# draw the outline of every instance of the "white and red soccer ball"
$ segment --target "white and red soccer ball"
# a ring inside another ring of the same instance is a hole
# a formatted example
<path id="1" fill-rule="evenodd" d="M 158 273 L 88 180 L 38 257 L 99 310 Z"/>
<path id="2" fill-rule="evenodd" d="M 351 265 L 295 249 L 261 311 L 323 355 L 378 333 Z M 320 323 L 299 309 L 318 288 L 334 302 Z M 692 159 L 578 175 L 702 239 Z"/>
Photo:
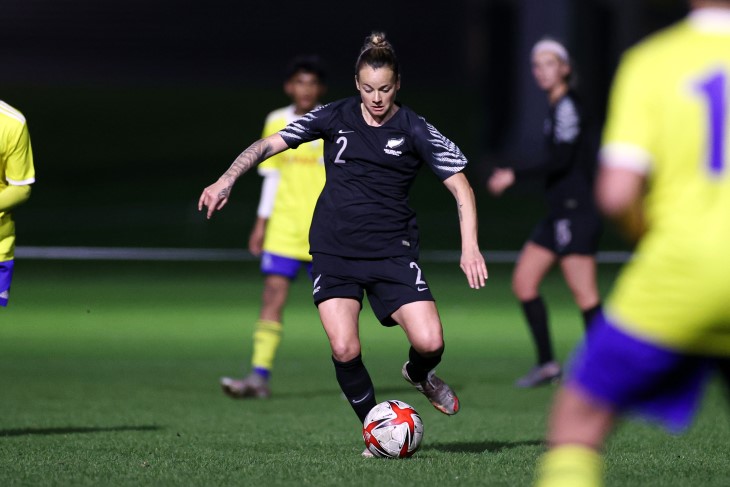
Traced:
<path id="1" fill-rule="evenodd" d="M 397 458 L 404 458 L 409 457 L 417 451 L 423 438 L 423 424 L 420 416 L 414 408 L 400 400 L 388 400 L 378 404 L 368 413 L 363 424 L 363 437 L 367 449 L 376 457 Z"/>

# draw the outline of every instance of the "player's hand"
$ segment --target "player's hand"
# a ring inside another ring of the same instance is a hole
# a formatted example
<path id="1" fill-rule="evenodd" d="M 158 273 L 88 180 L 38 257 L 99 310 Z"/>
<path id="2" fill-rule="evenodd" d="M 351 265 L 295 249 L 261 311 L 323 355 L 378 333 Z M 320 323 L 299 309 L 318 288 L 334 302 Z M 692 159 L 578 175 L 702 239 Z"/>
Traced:
<path id="1" fill-rule="evenodd" d="M 256 257 L 258 257 L 262 254 L 263 250 L 263 243 L 265 234 L 266 220 L 265 218 L 258 217 L 251 232 L 249 239 L 248 246 L 249 252 Z"/>
<path id="2" fill-rule="evenodd" d="M 460 266 L 467 278 L 470 287 L 474 289 L 478 289 L 485 286 L 488 275 L 486 264 L 483 256 L 477 247 L 469 250 L 463 251 L 460 261 Z"/>
<path id="3" fill-rule="evenodd" d="M 496 168 L 487 183 L 487 188 L 493 196 L 499 196 L 509 187 L 515 182 L 515 175 L 513 170 L 508 168 Z"/>
<path id="4" fill-rule="evenodd" d="M 204 189 L 199 199 L 198 207 L 199 211 L 203 211 L 203 207 L 207 207 L 207 219 L 210 219 L 215 211 L 222 209 L 228 201 L 229 196 L 232 185 L 233 184 L 223 179 L 219 179 L 218 181 Z"/>

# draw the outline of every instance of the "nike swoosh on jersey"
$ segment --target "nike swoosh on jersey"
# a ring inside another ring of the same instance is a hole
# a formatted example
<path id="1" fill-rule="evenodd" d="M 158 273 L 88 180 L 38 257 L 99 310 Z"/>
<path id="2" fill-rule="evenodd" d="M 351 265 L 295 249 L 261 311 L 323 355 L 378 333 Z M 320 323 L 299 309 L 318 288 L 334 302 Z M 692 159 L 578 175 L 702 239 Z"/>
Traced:
<path id="1" fill-rule="evenodd" d="M 417 290 L 420 292 L 424 291 L 428 289 L 428 287 L 417 287 Z"/>
<path id="2" fill-rule="evenodd" d="M 353 130 L 347 131 L 341 129 L 337 132 L 340 134 L 354 133 L 354 131 Z"/>

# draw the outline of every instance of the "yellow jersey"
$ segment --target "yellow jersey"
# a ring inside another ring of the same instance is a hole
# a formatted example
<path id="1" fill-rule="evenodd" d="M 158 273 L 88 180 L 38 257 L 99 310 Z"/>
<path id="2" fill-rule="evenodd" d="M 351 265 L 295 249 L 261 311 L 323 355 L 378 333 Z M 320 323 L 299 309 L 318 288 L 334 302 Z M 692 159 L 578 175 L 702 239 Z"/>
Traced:
<path id="1" fill-rule="evenodd" d="M 272 212 L 268 219 L 263 246 L 265 251 L 282 256 L 304 261 L 311 261 L 309 250 L 309 230 L 315 205 L 325 183 L 325 173 L 323 157 L 323 142 L 319 139 L 300 146 L 296 149 L 289 149 L 268 159 L 257 167 L 260 175 L 264 175 L 268 172 L 277 171 L 280 175 Z M 278 132 L 299 117 L 293 105 L 273 111 L 267 116 L 262 137 L 268 136 Z"/>
<path id="2" fill-rule="evenodd" d="M 607 303 L 607 311 L 617 324 L 630 332 L 671 348 L 692 352 L 730 355 L 730 164 L 730 10 L 701 9 L 693 12 L 687 19 L 654 35 L 628 51 L 623 57 L 613 85 L 601 152 L 602 163 L 631 169 L 646 174 L 648 188 L 643 201 L 647 230 L 637 247 L 635 257 L 622 272 Z"/>
<path id="3" fill-rule="evenodd" d="M 21 112 L 4 102 L 0 101 L 0 192 L 10 185 L 16 185 L 20 186 L 32 184 L 35 180 L 35 174 L 31 144 L 25 118 Z M 11 213 L 0 211 L 0 262 L 12 260 L 14 256 L 15 228 Z"/>

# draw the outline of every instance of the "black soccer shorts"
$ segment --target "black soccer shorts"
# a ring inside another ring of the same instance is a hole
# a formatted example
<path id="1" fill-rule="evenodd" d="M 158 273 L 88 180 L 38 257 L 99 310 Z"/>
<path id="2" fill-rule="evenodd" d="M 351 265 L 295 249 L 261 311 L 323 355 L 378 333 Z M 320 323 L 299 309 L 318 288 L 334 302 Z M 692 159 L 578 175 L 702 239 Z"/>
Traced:
<path id="1" fill-rule="evenodd" d="M 385 326 L 393 326 L 397 324 L 390 316 L 403 305 L 419 301 L 435 301 L 420 267 L 413 258 L 404 256 L 375 259 L 353 259 L 317 253 L 313 255 L 312 277 L 313 281 L 313 297 L 315 306 L 331 298 L 347 298 L 356 299 L 362 306 L 363 294 L 367 293 L 368 300 L 378 320 Z"/>
<path id="2" fill-rule="evenodd" d="M 560 256 L 564 256 L 572 254 L 587 255 L 593 255 L 597 253 L 600 236 L 602 229 L 602 223 L 600 217 L 594 214 L 577 214 L 572 216 L 548 217 L 538 223 L 529 237 L 529 241 L 548 249 Z"/>

